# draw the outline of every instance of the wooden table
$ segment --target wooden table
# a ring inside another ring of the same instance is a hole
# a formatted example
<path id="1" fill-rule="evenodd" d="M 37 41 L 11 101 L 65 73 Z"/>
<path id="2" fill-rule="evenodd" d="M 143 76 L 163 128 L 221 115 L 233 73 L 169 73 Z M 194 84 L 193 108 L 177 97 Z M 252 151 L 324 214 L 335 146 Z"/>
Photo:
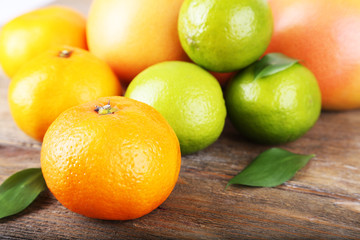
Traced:
<path id="1" fill-rule="evenodd" d="M 0 220 L 0 238 L 51 239 L 128 239 L 138 238 L 155 239 L 161 238 L 198 239 L 230 239 L 297 238 L 336 239 L 340 238 L 353 239 L 360 239 L 360 110 L 344 112 L 324 112 L 315 126 L 303 137 L 295 142 L 280 146 L 293 152 L 305 154 L 317 154 L 306 167 L 299 171 L 292 180 L 276 188 L 256 188 L 232 186 L 225 190 L 228 180 L 238 173 L 256 156 L 271 146 L 253 144 L 244 140 L 228 122 L 223 133 L 217 142 L 205 150 L 182 158 L 182 165 L 178 183 L 169 198 L 157 209 L 142 218 L 130 221 L 105 221 L 87 218 L 69 211 L 56 200 L 48 190 L 42 193 L 38 199 L 28 208 L 20 214 Z M 41 144 L 27 137 L 17 128 L 10 115 L 6 98 L 9 80 L 0 72 L 0 183 L 15 172 L 25 168 L 41 166 L 39 161 Z M 72 4 L 84 12 L 90 1 L 82 0 Z"/>

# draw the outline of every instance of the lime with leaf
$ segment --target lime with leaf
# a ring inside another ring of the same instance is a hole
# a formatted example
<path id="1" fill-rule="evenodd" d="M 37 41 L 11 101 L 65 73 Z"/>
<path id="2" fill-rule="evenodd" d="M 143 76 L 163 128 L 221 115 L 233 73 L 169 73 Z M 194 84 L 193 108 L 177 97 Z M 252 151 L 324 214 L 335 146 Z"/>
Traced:
<path id="1" fill-rule="evenodd" d="M 289 142 L 297 139 L 306 133 L 315 123 L 320 115 L 321 107 L 321 93 L 316 79 L 309 69 L 300 64 L 298 60 L 290 58 L 280 53 L 273 53 L 265 56 L 236 75 L 229 83 L 226 90 L 225 97 L 227 108 L 229 118 L 237 130 L 244 136 L 249 139 L 259 143 L 272 144 L 279 144 Z"/>

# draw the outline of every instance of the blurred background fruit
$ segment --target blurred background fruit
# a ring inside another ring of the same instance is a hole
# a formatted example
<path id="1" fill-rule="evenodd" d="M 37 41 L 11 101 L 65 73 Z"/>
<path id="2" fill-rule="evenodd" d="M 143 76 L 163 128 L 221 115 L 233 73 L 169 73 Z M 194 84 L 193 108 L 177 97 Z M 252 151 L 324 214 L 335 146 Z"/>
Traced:
<path id="1" fill-rule="evenodd" d="M 40 54 L 50 48 L 57 46 L 67 45 L 87 49 L 85 27 L 86 29 L 86 20 L 81 14 L 67 7 L 53 6 L 32 11 L 14 19 L 3 26 L 0 33 L 0 62 L 5 73 L 11 78 L 19 68 L 34 57 Z"/>
<path id="2" fill-rule="evenodd" d="M 139 74 L 130 84 L 124 96 L 149 104 L 159 111 L 167 120 L 174 130 L 179 140 L 182 153 L 187 154 L 196 152 L 205 148 L 214 142 L 220 135 L 224 126 L 226 114 L 226 109 L 221 88 L 216 79 L 207 71 L 192 63 L 176 61 L 170 61 L 157 64 L 150 67 Z"/>
<path id="3" fill-rule="evenodd" d="M 218 81 L 222 87 L 226 86 L 227 83 L 231 78 L 235 76 L 237 72 L 227 72 L 223 73 L 217 72 L 211 72 L 210 70 L 210 72 Z"/>
<path id="4" fill-rule="evenodd" d="M 272 16 L 270 8 L 266 0 L 244 0 L 240 1 L 234 0 L 185 0 L 180 10 L 178 26 L 180 41 L 185 51 L 191 59 L 196 63 L 210 71 L 223 72 L 229 72 L 241 69 L 247 66 L 258 59 L 265 51 L 270 41 L 273 24 Z"/>
<path id="5" fill-rule="evenodd" d="M 181 158 L 179 143 L 175 133 L 159 112 L 146 104 L 130 99 L 122 97 L 106 97 L 71 108 L 60 115 L 50 127 L 44 138 L 41 154 L 41 167 L 48 188 L 61 203 L 70 210 L 88 217 L 112 220 L 126 220 L 140 217 L 152 211 L 167 199 L 176 184 L 180 170 Z M 106 106 L 108 103 L 116 111 L 112 114 L 101 115 L 95 111 L 95 106 Z"/>
<path id="6" fill-rule="evenodd" d="M 360 1 L 356 0 L 334 0 L 330 1 L 326 0 L 269 0 L 273 12 L 274 20 L 274 33 L 269 47 L 267 52 L 281 52 L 291 57 L 303 60 L 302 64 L 309 68 L 315 75 L 318 81 L 322 94 L 322 105 L 323 109 L 332 110 L 342 110 L 360 108 L 360 30 Z"/>
<path id="7" fill-rule="evenodd" d="M 87 51 L 81 49 L 69 47 L 59 47 L 47 51 L 39 56 L 31 60 L 20 69 L 11 81 L 8 92 L 8 100 L 10 107 L 11 113 L 18 127 L 34 139 L 41 141 L 48 127 L 57 117 L 62 112 L 70 107 L 101 97 L 107 96 L 120 95 L 122 91 L 120 83 L 108 65 Z"/>
<path id="8" fill-rule="evenodd" d="M 95 0 L 92 4 L 89 15 L 87 27 L 87 33 L 90 51 L 109 64 L 123 83 L 127 84 L 139 73 L 146 68 L 156 63 L 168 60 L 186 60 L 188 59 L 179 42 L 177 30 L 177 23 L 178 13 L 183 0 L 159 0 L 155 1 L 147 0 L 109 0 L 105 1 L 101 0 Z"/>
<path id="9" fill-rule="evenodd" d="M 292 141 L 300 137 L 308 131 L 315 123 L 320 115 L 321 107 L 321 95 L 315 76 L 305 67 L 297 63 L 287 69 L 266 77 L 254 78 L 255 68 L 254 64 L 245 69 L 237 75 L 228 83 L 225 96 L 228 114 L 231 121 L 235 127 L 242 135 L 251 140 L 259 143 L 272 144 L 278 144 Z"/>

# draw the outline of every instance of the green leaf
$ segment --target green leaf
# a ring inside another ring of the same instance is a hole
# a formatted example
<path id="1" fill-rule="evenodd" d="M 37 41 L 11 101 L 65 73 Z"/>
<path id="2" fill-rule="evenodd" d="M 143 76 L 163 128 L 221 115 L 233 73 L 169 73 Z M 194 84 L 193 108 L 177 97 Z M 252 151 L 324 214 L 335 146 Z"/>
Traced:
<path id="1" fill-rule="evenodd" d="M 269 76 L 277 73 L 287 69 L 294 65 L 295 64 L 299 62 L 297 61 L 299 60 L 290 58 L 280 53 L 272 53 L 265 56 L 260 60 L 255 63 L 254 76 L 255 80 L 256 80 L 260 78 Z"/>
<path id="2" fill-rule="evenodd" d="M 278 148 L 272 148 L 257 156 L 246 168 L 228 182 L 227 187 L 232 184 L 237 184 L 250 186 L 263 187 L 274 187 L 279 185 L 285 182 L 290 179 L 294 176 L 296 172 L 306 165 L 310 159 L 316 155 L 305 155 L 295 154 L 285 150 Z"/>
<path id="3" fill-rule="evenodd" d="M 30 168 L 18 172 L 14 174 L 4 181 L 0 187 L 0 219 L 9 216 L 13 215 L 20 212 L 30 205 L 37 197 L 42 191 L 46 189 L 46 184 L 44 179 L 40 168 Z"/>

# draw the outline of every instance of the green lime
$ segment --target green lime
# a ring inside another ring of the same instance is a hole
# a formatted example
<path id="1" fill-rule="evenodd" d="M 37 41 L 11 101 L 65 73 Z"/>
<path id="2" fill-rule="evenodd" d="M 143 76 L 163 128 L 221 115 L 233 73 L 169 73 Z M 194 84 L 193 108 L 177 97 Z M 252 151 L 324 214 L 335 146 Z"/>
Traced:
<path id="1" fill-rule="evenodd" d="M 271 10 L 266 0 L 185 0 L 180 10 L 178 22 L 178 31 L 181 44 L 185 51 L 192 60 L 199 65 L 209 70 L 219 72 L 229 72 L 243 68 L 249 65 L 258 59 L 265 51 L 270 42 L 273 26 L 273 20 Z"/>
<path id="2" fill-rule="evenodd" d="M 225 95 L 226 102 L 229 118 L 237 130 L 247 138 L 256 142 L 270 144 L 278 144 L 292 141 L 300 137 L 308 131 L 315 123 L 320 115 L 321 107 L 321 95 L 317 81 L 313 74 L 306 68 L 299 63 L 295 63 L 284 70 L 265 76 L 255 78 L 256 64 L 252 65 L 242 71 L 230 81 L 227 87 Z M 285 66 L 280 64 L 280 67 Z"/>
<path id="3" fill-rule="evenodd" d="M 214 142 L 220 135 L 224 126 L 226 115 L 226 109 L 221 87 L 216 79 L 208 72 L 196 65 L 188 62 L 170 61 L 156 64 L 146 69 L 133 79 L 124 96 L 149 104 L 160 112 L 167 120 L 174 130 L 179 140 L 182 153 L 187 154 L 202 150 Z"/>

